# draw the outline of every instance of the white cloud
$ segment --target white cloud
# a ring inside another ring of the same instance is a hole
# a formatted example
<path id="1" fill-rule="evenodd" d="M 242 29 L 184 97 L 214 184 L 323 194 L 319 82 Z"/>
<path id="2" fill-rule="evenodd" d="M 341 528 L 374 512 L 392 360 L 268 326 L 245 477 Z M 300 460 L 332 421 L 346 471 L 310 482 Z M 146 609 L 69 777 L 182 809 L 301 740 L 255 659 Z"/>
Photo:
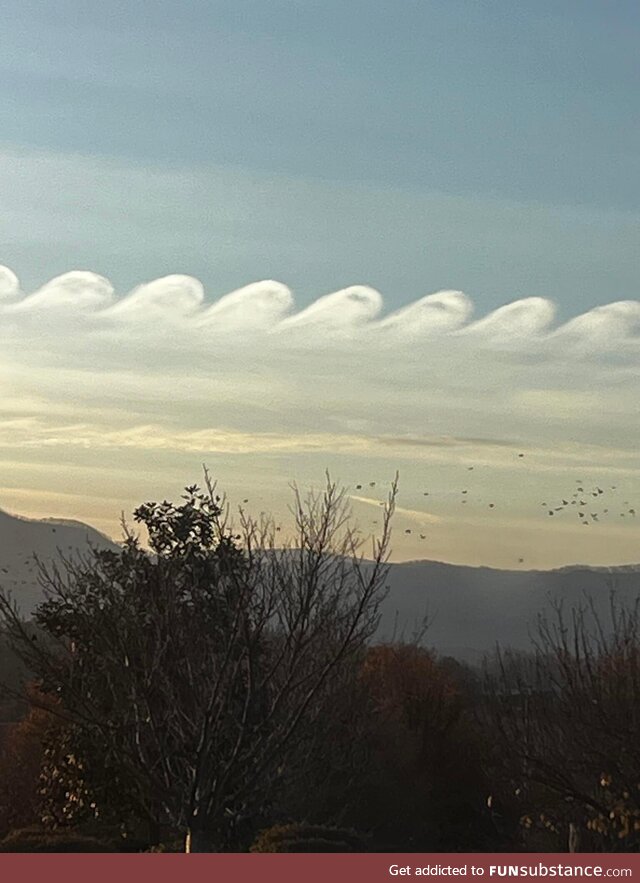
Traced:
<path id="1" fill-rule="evenodd" d="M 199 280 L 186 275 L 171 275 L 141 285 L 125 296 L 116 296 L 109 280 L 89 271 L 71 271 L 51 280 L 32 294 L 20 294 L 17 277 L 9 268 L 0 267 L 0 332 L 6 345 L 33 327 L 53 333 L 65 330 L 71 317 L 98 340 L 135 333 L 137 339 L 141 323 L 150 349 L 165 327 L 191 335 L 188 340 L 175 339 L 171 345 L 173 351 L 216 342 L 215 335 L 232 330 L 242 333 L 275 334 L 287 344 L 304 332 L 309 348 L 319 350 L 335 341 L 335 330 L 341 330 L 340 341 L 376 346 L 406 342 L 415 347 L 423 340 L 440 339 L 448 348 L 463 340 L 462 351 L 469 353 L 476 346 L 512 344 L 524 353 L 541 344 L 549 357 L 562 354 L 573 340 L 578 342 L 592 354 L 618 352 L 621 345 L 634 356 L 640 354 L 640 301 L 620 301 L 597 307 L 554 328 L 555 304 L 543 298 L 529 298 L 512 302 L 472 322 L 473 304 L 463 292 L 445 291 L 429 295 L 391 314 L 385 315 L 382 294 L 366 286 L 354 286 L 323 296 L 301 311 L 294 311 L 295 298 L 289 288 L 275 281 L 256 282 L 209 303 Z M 62 349 L 73 341 L 68 330 L 59 340 Z"/>
<path id="2" fill-rule="evenodd" d="M 536 297 L 514 302 L 485 316 L 474 317 L 473 303 L 463 292 L 439 291 L 389 315 L 380 292 L 357 285 L 332 293 L 298 311 L 293 293 L 279 281 L 257 282 L 213 300 L 192 276 L 173 275 L 140 285 L 127 295 L 115 291 L 108 279 L 88 271 L 67 273 L 31 293 L 21 291 L 13 272 L 0 267 L 0 458 L 5 468 L 29 479 L 29 500 L 59 490 L 62 510 L 69 516 L 70 499 L 81 499 L 88 469 L 93 466 L 102 476 L 93 481 L 105 506 L 97 521 L 106 526 L 106 509 L 121 492 L 129 504 L 129 476 L 138 475 L 136 487 L 145 487 L 142 476 L 180 474 L 187 483 L 203 460 L 222 470 L 239 487 L 262 487 L 265 506 L 270 504 L 273 482 L 314 480 L 328 466 L 354 489 L 358 474 L 385 483 L 401 468 L 400 519 L 432 525 L 441 557 L 451 556 L 455 531 L 492 533 L 486 523 L 489 501 L 494 525 L 520 538 L 543 517 L 539 500 L 554 494 L 553 486 L 582 476 L 626 484 L 629 494 L 640 492 L 640 458 L 637 452 L 640 391 L 640 303 L 630 300 L 596 308 L 562 325 L 554 324 L 554 303 Z M 630 528 L 623 521 L 607 528 L 626 538 Z M 378 501 L 354 494 L 355 502 L 373 507 Z M 397 542 L 401 550 L 413 537 L 401 531 Z M 568 545 L 576 530 L 562 522 Z M 426 553 L 406 545 L 406 554 Z"/>
<path id="3" fill-rule="evenodd" d="M 440 524 L 444 519 L 427 511 L 407 508 L 402 506 L 395 506 L 395 512 L 421 524 Z M 385 501 L 353 494 L 350 494 L 350 498 L 355 501 L 370 506 L 381 508 Z"/>
<path id="4" fill-rule="evenodd" d="M 590 441 L 623 446 L 631 441 L 640 374 L 640 302 L 630 301 L 599 307 L 555 328 L 553 303 L 539 298 L 520 300 L 473 321 L 471 301 L 461 292 L 439 292 L 387 316 L 380 292 L 358 285 L 325 296 L 298 312 L 291 290 L 276 281 L 257 282 L 211 303 L 198 279 L 177 274 L 141 285 L 125 296 L 116 294 L 108 280 L 92 272 L 70 272 L 49 282 L 34 293 L 20 293 L 13 273 L 2 267 L 0 277 L 0 365 L 0 406 L 5 414 L 33 405 L 34 413 L 79 408 L 130 414 L 129 426 L 182 423 L 195 432 L 220 427 L 241 433 L 299 431 L 343 435 L 348 426 L 359 426 L 361 436 L 424 434 L 477 438 L 487 435 L 533 447 L 564 439 L 569 423 L 595 434 Z"/>

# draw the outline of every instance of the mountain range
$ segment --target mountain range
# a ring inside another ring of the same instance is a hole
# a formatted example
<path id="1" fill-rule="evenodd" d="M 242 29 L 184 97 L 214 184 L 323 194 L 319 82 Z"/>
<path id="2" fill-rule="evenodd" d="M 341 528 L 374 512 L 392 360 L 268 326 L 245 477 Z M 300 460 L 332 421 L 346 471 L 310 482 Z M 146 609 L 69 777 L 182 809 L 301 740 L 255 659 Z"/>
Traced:
<path id="1" fill-rule="evenodd" d="M 471 567 L 426 560 L 390 564 L 388 581 L 389 592 L 382 606 L 382 617 L 378 637 L 382 639 L 410 637 L 426 614 L 429 623 L 425 642 L 441 653 L 471 662 L 479 661 L 483 654 L 494 649 L 497 643 L 517 649 L 528 649 L 538 615 L 548 607 L 552 599 L 562 600 L 567 609 L 591 600 L 605 623 L 608 617 L 611 589 L 623 604 L 634 603 L 640 595 L 640 565 L 600 568 L 576 565 L 548 571 L 500 570 L 487 567 Z M 89 548 L 117 548 L 107 536 L 82 522 L 54 519 L 31 520 L 0 511 L 0 589 L 10 592 L 23 614 L 28 617 L 43 596 L 34 556 L 46 566 L 59 559 L 60 555 L 73 555 Z"/>

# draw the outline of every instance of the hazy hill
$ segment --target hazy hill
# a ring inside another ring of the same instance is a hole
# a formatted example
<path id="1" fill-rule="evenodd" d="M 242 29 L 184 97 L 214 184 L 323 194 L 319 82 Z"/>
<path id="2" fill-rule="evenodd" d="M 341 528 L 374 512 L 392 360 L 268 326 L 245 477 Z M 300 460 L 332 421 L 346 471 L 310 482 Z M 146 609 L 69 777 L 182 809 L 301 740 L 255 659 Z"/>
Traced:
<path id="1" fill-rule="evenodd" d="M 511 571 L 459 566 L 430 561 L 415 561 L 392 565 L 389 578 L 390 592 L 384 603 L 380 637 L 410 635 L 417 621 L 427 612 L 432 621 L 426 641 L 442 652 L 472 661 L 499 642 L 523 649 L 529 647 L 529 630 L 550 597 L 562 598 L 569 607 L 585 601 L 585 593 L 594 599 L 604 618 L 607 614 L 611 584 L 615 584 L 617 595 L 629 603 L 640 595 L 640 566 L 612 568 L 567 567 L 550 571 Z M 0 588 L 9 589 L 26 616 L 42 596 L 33 559 L 34 553 L 45 563 L 56 559 L 59 550 L 68 555 L 89 545 L 107 547 L 115 545 L 105 536 L 83 523 L 51 519 L 38 521 L 16 517 L 0 510 Z"/>
<path id="2" fill-rule="evenodd" d="M 576 566 L 547 571 L 513 571 L 460 566 L 428 561 L 416 561 L 392 565 L 390 577 L 390 592 L 384 604 L 382 630 L 384 637 L 404 630 L 409 635 L 418 617 L 427 611 L 431 622 L 426 641 L 442 652 L 472 661 L 495 647 L 497 642 L 524 650 L 530 646 L 529 634 L 540 612 L 549 606 L 549 599 L 561 599 L 568 608 L 585 603 L 587 597 L 592 598 L 604 622 L 609 615 L 611 588 L 615 588 L 616 596 L 626 603 L 634 603 L 640 594 L 640 566 L 615 568 L 595 568 Z"/>
<path id="3" fill-rule="evenodd" d="M 45 564 L 58 559 L 60 554 L 69 555 L 87 550 L 90 545 L 101 548 L 116 547 L 106 536 L 93 528 L 80 522 L 54 519 L 33 520 L 16 516 L 0 510 L 0 588 L 10 591 L 24 613 L 28 615 L 42 597 L 42 591 L 37 581 L 37 570 L 34 560 L 34 554 Z"/>

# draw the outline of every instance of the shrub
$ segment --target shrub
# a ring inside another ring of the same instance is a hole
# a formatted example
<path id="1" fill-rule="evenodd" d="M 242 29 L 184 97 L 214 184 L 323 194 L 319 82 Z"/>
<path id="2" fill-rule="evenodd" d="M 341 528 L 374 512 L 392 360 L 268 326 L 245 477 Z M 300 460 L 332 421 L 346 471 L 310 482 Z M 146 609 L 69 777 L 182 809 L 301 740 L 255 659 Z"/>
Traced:
<path id="1" fill-rule="evenodd" d="M 4 840 L 0 841 L 0 852 L 9 853 L 110 853 L 115 851 L 112 845 L 91 837 L 85 836 L 77 832 L 69 831 L 52 832 L 36 828 L 27 828 L 11 832 Z"/>
<path id="2" fill-rule="evenodd" d="M 327 826 L 293 823 L 284 825 L 276 825 L 261 832 L 249 851 L 256 853 L 334 853 L 357 852 L 365 851 L 365 840 L 353 830 Z"/>

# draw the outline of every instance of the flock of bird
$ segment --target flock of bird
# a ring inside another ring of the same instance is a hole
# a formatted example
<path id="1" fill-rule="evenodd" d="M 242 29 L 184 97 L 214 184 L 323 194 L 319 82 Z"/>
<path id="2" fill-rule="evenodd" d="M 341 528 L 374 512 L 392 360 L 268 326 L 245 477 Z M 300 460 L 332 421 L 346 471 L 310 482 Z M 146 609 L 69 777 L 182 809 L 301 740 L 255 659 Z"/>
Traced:
<path id="1" fill-rule="evenodd" d="M 567 510 L 571 511 L 570 506 L 576 507 L 575 511 L 582 524 L 586 526 L 590 524 L 599 522 L 601 518 L 616 516 L 621 518 L 636 517 L 636 510 L 627 499 L 621 503 L 614 497 L 619 486 L 611 485 L 606 490 L 597 485 L 587 489 L 583 481 L 577 480 L 578 487 L 575 492 L 569 495 L 570 499 L 562 498 L 551 505 L 544 500 L 541 505 L 545 507 L 549 516 L 553 516 L 560 512 Z M 591 511 L 594 507 L 597 511 Z M 607 506 L 601 505 L 606 502 Z"/>
<path id="2" fill-rule="evenodd" d="M 539 503 L 550 517 L 562 517 L 560 513 L 574 514 L 578 522 L 585 526 L 597 524 L 609 518 L 636 518 L 636 510 L 629 500 L 621 501 L 618 485 L 608 485 L 605 489 L 598 484 L 590 486 L 588 482 L 578 479 L 573 490 L 555 500 L 544 500 Z M 460 503 L 465 506 L 473 496 L 469 488 L 459 490 Z M 497 507 L 494 501 L 487 502 L 478 497 L 477 501 L 490 511 Z M 359 483 L 354 486 L 358 492 L 366 489 L 367 483 Z M 423 490 L 423 497 L 437 496 L 437 492 Z M 405 528 L 404 533 L 408 535 L 416 533 L 412 528 Z M 525 454 L 521 452 L 517 454 L 517 460 L 525 460 Z M 466 472 L 474 472 L 475 466 L 465 466 Z M 427 535 L 419 532 L 418 537 L 423 541 L 427 539 Z M 376 481 L 368 481 L 368 488 L 376 487 Z M 523 563 L 524 559 L 519 557 L 518 562 Z"/>
<path id="3" fill-rule="evenodd" d="M 598 524 L 608 519 L 632 519 L 636 517 L 636 509 L 629 500 L 622 501 L 619 485 L 608 485 L 604 487 L 577 479 L 574 488 L 554 501 L 550 498 L 539 502 L 548 517 L 574 516 L 578 522 L 587 527 Z M 459 492 L 459 502 L 463 505 L 467 505 L 470 499 L 476 499 L 472 490 L 465 486 Z M 355 490 L 360 492 L 376 488 L 377 482 L 373 480 L 354 484 Z M 428 540 L 426 534 L 408 527 L 403 531 L 407 535 L 414 535 L 422 541 Z M 476 501 L 488 510 L 496 510 L 496 502 L 487 502 L 478 497 Z M 24 563 L 30 575 L 35 576 L 33 558 L 29 557 Z M 423 489 L 422 494 L 426 497 L 437 497 L 438 493 Z M 525 460 L 525 454 L 521 452 L 517 454 L 517 460 Z M 0 574 L 9 574 L 8 568 L 1 566 Z M 473 472 L 475 467 L 472 465 L 464 467 L 467 472 Z M 525 558 L 519 557 L 518 563 L 523 563 Z M 244 498 L 243 503 L 248 504 L 250 499 Z M 378 520 L 372 520 L 373 525 L 378 525 Z M 384 501 L 379 501 L 380 506 L 384 505 Z M 50 529 L 55 533 L 55 526 Z M 275 530 L 281 529 L 279 524 Z M 23 585 L 28 581 L 23 579 Z"/>

